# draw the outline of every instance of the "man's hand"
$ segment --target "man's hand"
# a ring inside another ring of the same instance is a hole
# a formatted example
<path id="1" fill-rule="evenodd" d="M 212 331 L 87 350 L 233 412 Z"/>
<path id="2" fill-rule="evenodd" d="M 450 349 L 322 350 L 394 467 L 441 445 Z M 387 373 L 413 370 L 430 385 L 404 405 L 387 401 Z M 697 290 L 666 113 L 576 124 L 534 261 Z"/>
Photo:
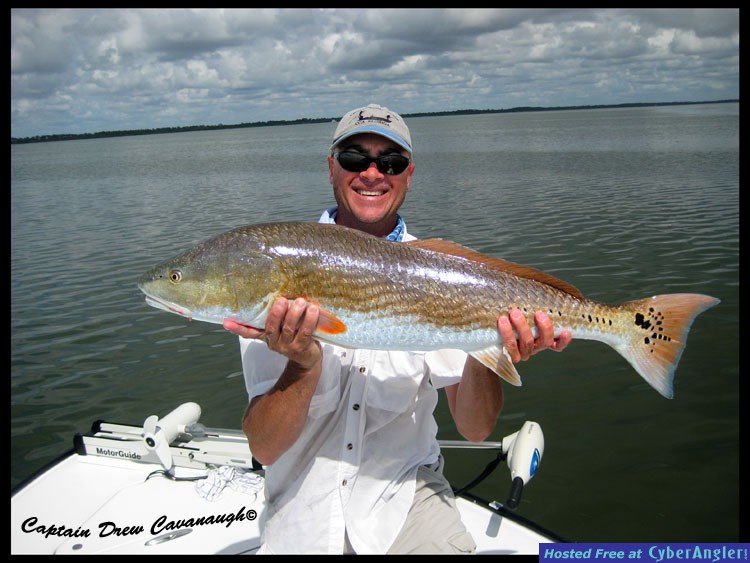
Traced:
<path id="1" fill-rule="evenodd" d="M 498 319 L 498 328 L 503 340 L 503 344 L 514 363 L 528 359 L 533 355 L 542 350 L 548 349 L 559 352 L 565 349 L 572 340 L 572 334 L 567 330 L 562 332 L 556 340 L 554 336 L 554 328 L 551 320 L 545 312 L 536 312 L 534 319 L 538 332 L 538 337 L 534 339 L 531 328 L 520 310 L 516 308 L 510 311 L 509 316 L 503 315 Z"/>
<path id="2" fill-rule="evenodd" d="M 266 342 L 269 348 L 283 355 L 303 369 L 310 369 L 321 361 L 322 355 L 320 344 L 311 337 L 319 320 L 319 307 L 313 303 L 308 303 L 304 298 L 297 298 L 291 305 L 286 298 L 278 298 L 273 304 L 266 321 L 264 330 L 257 329 L 241 325 L 228 319 L 224 321 L 223 326 L 232 333 L 245 338 L 262 340 Z"/>

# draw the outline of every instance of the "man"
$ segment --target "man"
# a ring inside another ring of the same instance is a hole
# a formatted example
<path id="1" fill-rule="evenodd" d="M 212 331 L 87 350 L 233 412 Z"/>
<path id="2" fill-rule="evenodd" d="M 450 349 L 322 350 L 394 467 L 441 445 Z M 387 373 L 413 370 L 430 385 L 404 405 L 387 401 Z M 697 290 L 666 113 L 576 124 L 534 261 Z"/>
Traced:
<path id="1" fill-rule="evenodd" d="M 263 331 L 225 321 L 224 327 L 240 337 L 243 366 L 250 401 L 242 421 L 254 457 L 266 466 L 266 516 L 261 553 L 469 553 L 475 550 L 473 539 L 463 526 L 449 485 L 443 475 L 433 412 L 438 400 L 437 388 L 445 388 L 450 411 L 461 434 L 469 441 L 482 441 L 491 433 L 504 402 L 500 378 L 464 352 L 444 350 L 422 353 L 345 349 L 316 341 L 311 336 L 318 322 L 319 307 L 300 298 L 291 303 L 281 298 L 274 303 Z M 320 219 L 398 241 L 414 240 L 398 212 L 405 199 L 415 167 L 409 129 L 401 117 L 387 108 L 372 104 L 347 113 L 337 126 L 328 159 L 329 175 L 337 205 L 325 211 Z M 498 330 L 514 363 L 520 361 L 543 349 L 562 350 L 573 337 L 566 331 L 555 341 L 551 320 L 543 312 L 534 316 L 539 335 L 536 340 L 520 310 L 498 318 Z"/>

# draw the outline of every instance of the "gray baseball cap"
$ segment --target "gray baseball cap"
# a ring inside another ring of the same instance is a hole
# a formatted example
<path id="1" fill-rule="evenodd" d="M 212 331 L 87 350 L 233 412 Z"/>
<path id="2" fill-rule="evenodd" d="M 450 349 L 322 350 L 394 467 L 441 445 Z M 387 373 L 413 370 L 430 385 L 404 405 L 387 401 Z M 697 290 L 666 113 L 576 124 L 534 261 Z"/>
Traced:
<path id="1" fill-rule="evenodd" d="M 410 153 L 413 153 L 410 132 L 406 124 L 401 116 L 385 107 L 375 104 L 370 104 L 364 107 L 352 110 L 343 116 L 336 129 L 331 146 L 333 148 L 346 138 L 362 133 L 371 133 L 380 135 L 393 141 Z"/>

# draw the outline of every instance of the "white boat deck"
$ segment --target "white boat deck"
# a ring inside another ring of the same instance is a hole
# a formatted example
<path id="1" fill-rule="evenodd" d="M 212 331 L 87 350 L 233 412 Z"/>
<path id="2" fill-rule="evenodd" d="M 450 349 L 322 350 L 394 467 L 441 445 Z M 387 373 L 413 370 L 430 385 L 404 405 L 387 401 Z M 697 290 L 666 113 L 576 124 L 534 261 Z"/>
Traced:
<path id="1" fill-rule="evenodd" d="M 76 450 L 48 468 L 11 495 L 11 554 L 254 554 L 259 547 L 264 506 L 261 472 L 252 472 L 252 461 L 245 437 L 239 431 L 218 429 L 187 436 L 174 431 L 165 442 L 161 432 L 151 434 L 138 427 L 100 422 L 91 432 L 75 437 Z M 539 554 L 539 544 L 554 541 L 517 518 L 505 516 L 483 504 L 460 496 L 457 501 L 465 524 L 475 539 L 480 554 Z M 217 477 L 217 465 L 236 475 L 233 481 L 219 481 L 216 495 L 205 495 L 205 489 L 214 481 L 206 481 L 205 476 Z M 166 478 L 162 467 L 174 462 L 173 473 L 176 479 Z"/>

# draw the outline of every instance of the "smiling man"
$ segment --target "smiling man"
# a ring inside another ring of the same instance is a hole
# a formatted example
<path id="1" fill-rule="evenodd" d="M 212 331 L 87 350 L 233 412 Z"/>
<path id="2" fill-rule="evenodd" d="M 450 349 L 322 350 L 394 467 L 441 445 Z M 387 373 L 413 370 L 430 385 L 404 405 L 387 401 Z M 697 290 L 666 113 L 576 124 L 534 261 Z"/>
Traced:
<path id="1" fill-rule="evenodd" d="M 334 135 L 331 154 L 328 158 L 330 180 L 338 207 L 334 220 L 337 224 L 361 230 L 385 238 L 404 222 L 397 213 L 405 199 L 415 167 L 411 159 L 412 150 L 410 133 L 400 116 L 378 106 L 372 105 L 348 113 L 341 121 Z"/>
<path id="2" fill-rule="evenodd" d="M 471 553 L 476 549 L 473 539 L 462 523 L 449 483 L 444 477 L 434 415 L 439 389 L 443 387 L 458 431 L 469 441 L 483 441 L 492 431 L 504 402 L 500 378 L 464 352 L 452 350 L 425 352 L 350 350 L 312 339 L 319 315 L 319 307 L 300 298 L 291 303 L 281 298 L 274 303 L 263 331 L 225 321 L 224 326 L 239 337 L 249 403 L 242 421 L 254 457 L 266 466 L 265 490 L 267 505 L 260 553 L 380 554 L 385 553 Z M 328 158 L 329 176 L 337 205 L 326 210 L 319 221 L 351 227 L 396 242 L 414 240 L 398 211 L 405 199 L 415 167 L 410 132 L 402 117 L 384 107 L 372 104 L 346 113 L 336 129 Z M 498 331 L 514 363 L 544 349 L 562 350 L 572 339 L 567 330 L 555 341 L 551 319 L 542 312 L 534 317 L 540 335 L 535 339 L 523 315 L 517 309 L 498 319 Z"/>

